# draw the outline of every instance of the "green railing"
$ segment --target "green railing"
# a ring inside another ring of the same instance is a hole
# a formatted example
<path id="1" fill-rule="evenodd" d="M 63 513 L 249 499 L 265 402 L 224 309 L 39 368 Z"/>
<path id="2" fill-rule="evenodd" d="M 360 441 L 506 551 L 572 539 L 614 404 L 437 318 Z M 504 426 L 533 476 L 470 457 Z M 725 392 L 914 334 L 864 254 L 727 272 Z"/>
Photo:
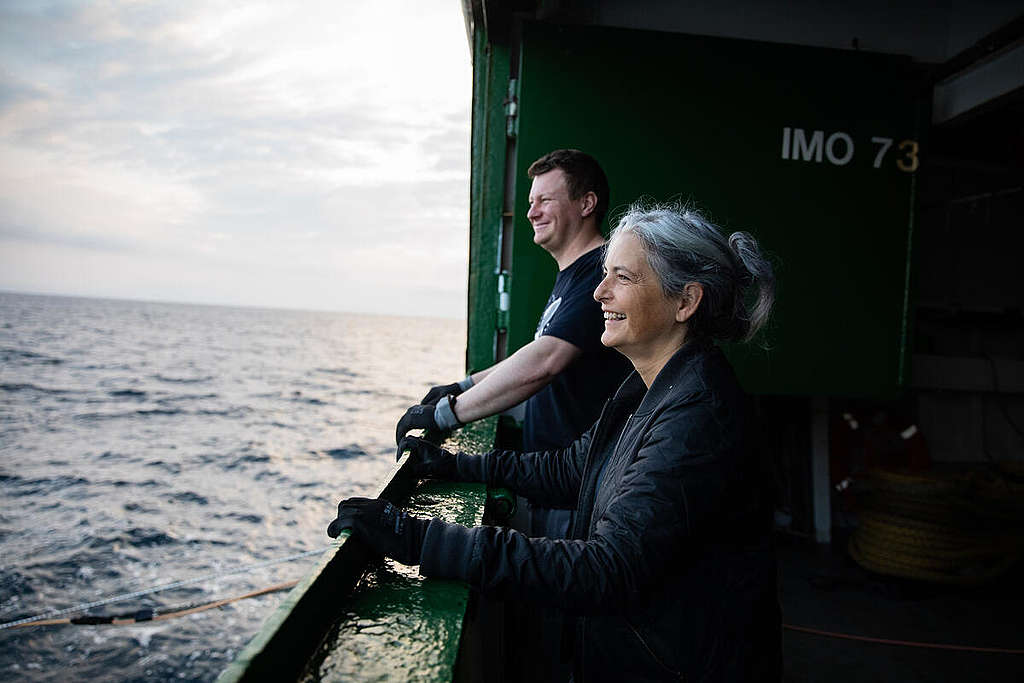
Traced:
<path id="1" fill-rule="evenodd" d="M 421 578 L 416 568 L 373 557 L 361 543 L 345 537 L 333 552 L 328 551 L 296 586 L 217 681 L 224 683 L 239 681 L 367 681 L 372 680 L 449 681 L 454 679 L 470 591 L 462 582 Z M 418 482 L 404 472 L 405 457 L 390 474 L 379 495 L 401 504 L 413 514 L 474 526 L 482 522 L 487 495 L 483 484 L 457 484 L 446 482 Z M 446 442 L 446 448 L 481 453 L 492 448 L 497 420 L 493 418 L 466 427 Z"/>

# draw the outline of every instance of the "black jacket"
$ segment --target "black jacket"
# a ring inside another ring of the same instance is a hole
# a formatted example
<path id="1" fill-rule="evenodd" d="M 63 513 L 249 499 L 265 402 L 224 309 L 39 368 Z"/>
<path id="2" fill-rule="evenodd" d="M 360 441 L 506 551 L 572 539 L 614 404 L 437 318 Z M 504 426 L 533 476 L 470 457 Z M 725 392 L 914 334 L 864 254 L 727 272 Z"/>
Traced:
<path id="1" fill-rule="evenodd" d="M 490 452 L 480 464 L 490 485 L 506 486 L 545 506 L 566 507 L 576 500 L 575 526 L 569 540 L 530 538 L 513 530 L 496 527 L 467 528 L 434 520 L 429 525 L 421 558 L 421 574 L 463 579 L 486 593 L 500 597 L 529 599 L 560 607 L 579 616 L 575 637 L 574 682 L 643 680 L 730 681 L 778 680 L 781 675 L 780 620 L 767 479 L 750 443 L 748 402 L 722 352 L 709 343 L 689 342 L 670 359 L 648 391 L 635 371 L 606 405 L 597 423 L 567 449 L 541 453 Z"/>

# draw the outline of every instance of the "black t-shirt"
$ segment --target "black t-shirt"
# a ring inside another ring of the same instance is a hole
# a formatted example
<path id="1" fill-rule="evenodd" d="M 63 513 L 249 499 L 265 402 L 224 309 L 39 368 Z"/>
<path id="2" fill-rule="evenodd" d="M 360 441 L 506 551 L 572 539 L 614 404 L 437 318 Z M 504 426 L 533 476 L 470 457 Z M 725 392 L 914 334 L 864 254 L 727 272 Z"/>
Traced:
<path id="1" fill-rule="evenodd" d="M 534 339 L 547 335 L 556 337 L 574 344 L 582 353 L 547 386 L 526 401 L 522 444 L 526 452 L 554 449 L 567 446 L 595 422 L 606 399 L 611 396 L 632 369 L 631 363 L 619 353 L 602 345 L 600 339 L 604 326 L 600 305 L 592 296 L 601 279 L 602 248 L 597 248 L 584 254 L 558 274 L 544 312 L 538 324 Z"/>

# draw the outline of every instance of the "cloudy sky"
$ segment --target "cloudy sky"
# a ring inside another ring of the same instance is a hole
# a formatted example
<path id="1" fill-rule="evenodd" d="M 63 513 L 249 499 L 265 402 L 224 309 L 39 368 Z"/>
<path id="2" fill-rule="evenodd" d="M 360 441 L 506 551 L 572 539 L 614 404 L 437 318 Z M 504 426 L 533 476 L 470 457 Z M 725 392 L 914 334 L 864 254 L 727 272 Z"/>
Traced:
<path id="1" fill-rule="evenodd" d="M 4 0 L 0 5 L 0 290 L 174 301 L 460 317 L 465 315 L 471 78 L 470 56 L 459 2 L 452 0 L 340 0 L 303 2 L 206 0 Z"/>

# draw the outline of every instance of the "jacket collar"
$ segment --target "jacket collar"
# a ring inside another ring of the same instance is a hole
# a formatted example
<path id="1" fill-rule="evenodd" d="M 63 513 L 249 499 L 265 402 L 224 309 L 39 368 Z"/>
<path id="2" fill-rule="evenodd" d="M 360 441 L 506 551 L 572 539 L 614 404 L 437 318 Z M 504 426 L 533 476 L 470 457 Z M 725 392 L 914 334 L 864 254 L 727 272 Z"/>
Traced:
<path id="1" fill-rule="evenodd" d="M 676 351 L 659 373 L 648 390 L 638 372 L 634 370 L 626 379 L 613 397 L 614 402 L 630 402 L 638 406 L 634 413 L 641 414 L 652 411 L 679 382 L 679 374 L 689 362 L 712 348 L 711 342 L 699 338 L 688 341 Z"/>

